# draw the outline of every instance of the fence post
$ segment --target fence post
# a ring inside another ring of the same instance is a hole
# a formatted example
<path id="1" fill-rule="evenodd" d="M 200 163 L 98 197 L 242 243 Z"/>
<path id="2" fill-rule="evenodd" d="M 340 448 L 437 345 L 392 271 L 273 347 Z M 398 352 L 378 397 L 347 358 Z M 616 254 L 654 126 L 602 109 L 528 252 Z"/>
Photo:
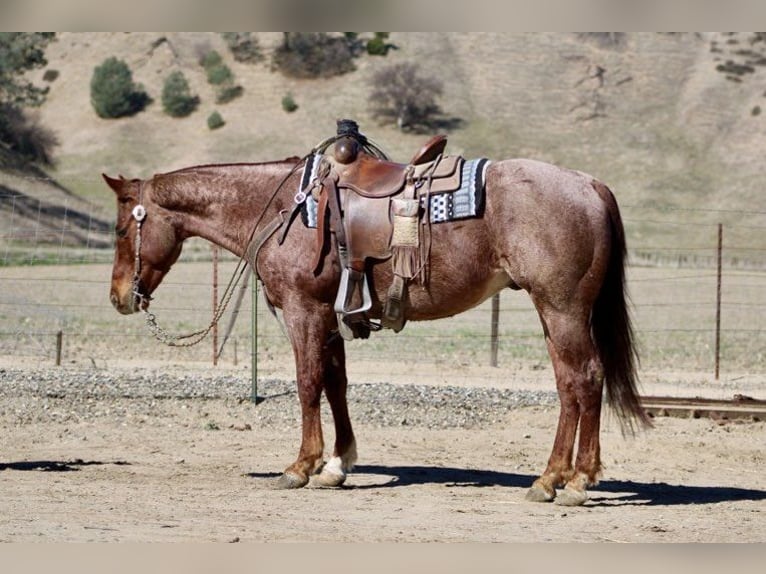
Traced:
<path id="1" fill-rule="evenodd" d="M 55 361 L 56 366 L 60 366 L 61 364 L 62 349 L 63 339 L 63 333 L 60 329 L 56 335 L 56 363 Z"/>
<path id="2" fill-rule="evenodd" d="M 215 319 L 215 314 L 217 310 L 218 300 L 218 255 L 219 249 L 217 245 L 212 245 L 213 278 L 212 279 L 212 299 L 213 319 Z M 212 332 L 213 364 L 213 366 L 217 366 L 218 358 L 218 321 L 214 321 Z"/>
<path id="3" fill-rule="evenodd" d="M 491 320 L 491 338 L 490 361 L 490 367 L 498 367 L 498 339 L 500 295 L 497 293 L 492 297 Z"/>
<path id="4" fill-rule="evenodd" d="M 718 223 L 717 265 L 717 286 L 716 309 L 715 351 L 715 380 L 719 380 L 720 350 L 720 334 L 721 312 L 721 294 L 722 272 L 722 223 Z"/>

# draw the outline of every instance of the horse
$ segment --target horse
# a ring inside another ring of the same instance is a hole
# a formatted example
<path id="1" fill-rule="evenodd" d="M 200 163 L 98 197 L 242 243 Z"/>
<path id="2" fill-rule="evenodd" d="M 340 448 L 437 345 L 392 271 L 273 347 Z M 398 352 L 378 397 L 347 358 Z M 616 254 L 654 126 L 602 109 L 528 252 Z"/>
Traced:
<path id="1" fill-rule="evenodd" d="M 547 465 L 526 491 L 526 500 L 582 506 L 601 475 L 600 422 L 604 392 L 625 433 L 651 424 L 638 398 L 637 361 L 625 280 L 626 247 L 625 234 L 616 198 L 606 185 L 589 174 L 530 159 L 505 159 L 492 162 L 486 172 L 483 216 L 433 226 L 428 283 L 410 285 L 407 304 L 407 319 L 417 321 L 445 318 L 470 309 L 505 288 L 527 291 L 537 311 L 554 373 L 560 404 L 557 430 Z M 338 317 L 333 306 L 342 273 L 337 247 L 330 245 L 318 271 L 311 262 L 317 244 L 316 230 L 289 221 L 302 160 L 296 157 L 278 161 L 193 166 L 143 179 L 102 176 L 117 198 L 115 254 L 109 299 L 120 314 L 147 312 L 153 293 L 179 257 L 184 239 L 200 236 L 242 258 L 255 271 L 269 305 L 280 310 L 294 354 L 298 395 L 301 409 L 302 437 L 297 459 L 276 479 L 276 488 L 300 488 L 310 483 L 328 487 L 342 486 L 357 459 L 356 443 L 347 405 L 347 381 L 344 339 L 338 336 Z M 387 288 L 393 280 L 391 265 L 372 260 L 367 269 L 372 301 L 368 316 L 380 319 Z M 331 457 L 326 461 L 319 405 L 324 391 L 334 421 L 335 439 Z M 576 458 L 575 439 L 579 427 Z"/>

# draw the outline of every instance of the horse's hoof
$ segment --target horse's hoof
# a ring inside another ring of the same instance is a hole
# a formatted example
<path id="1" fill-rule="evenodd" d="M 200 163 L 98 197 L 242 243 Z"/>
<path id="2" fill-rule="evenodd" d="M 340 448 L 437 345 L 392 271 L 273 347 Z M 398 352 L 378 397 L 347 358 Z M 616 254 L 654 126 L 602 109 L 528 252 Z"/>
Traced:
<path id="1" fill-rule="evenodd" d="M 537 485 L 533 485 L 527 492 L 525 498 L 527 501 L 534 502 L 551 502 L 556 496 L 555 490 L 553 493 L 549 492 L 544 488 Z"/>
<path id="2" fill-rule="evenodd" d="M 311 486 L 322 487 L 339 487 L 346 481 L 346 474 L 339 474 L 323 471 L 319 474 L 312 476 L 310 482 Z"/>
<path id="3" fill-rule="evenodd" d="M 568 487 L 566 487 L 559 492 L 555 500 L 555 505 L 566 506 L 581 506 L 589 499 L 587 492 Z"/>
<path id="4" fill-rule="evenodd" d="M 337 487 L 342 485 L 345 481 L 347 476 L 343 466 L 342 460 L 338 457 L 332 457 L 328 463 L 323 466 L 321 472 L 311 477 L 310 485 L 320 487 Z"/>
<path id="5" fill-rule="evenodd" d="M 303 487 L 308 483 L 308 479 L 291 472 L 285 472 L 278 479 L 275 486 L 276 489 L 295 489 Z"/>

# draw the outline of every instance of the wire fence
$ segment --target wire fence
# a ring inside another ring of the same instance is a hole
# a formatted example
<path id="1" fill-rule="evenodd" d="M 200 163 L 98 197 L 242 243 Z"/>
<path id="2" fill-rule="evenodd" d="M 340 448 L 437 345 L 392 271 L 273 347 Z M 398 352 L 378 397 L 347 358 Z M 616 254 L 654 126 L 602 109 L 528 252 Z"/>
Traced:
<path id="1" fill-rule="evenodd" d="M 635 330 L 645 373 L 684 371 L 711 378 L 715 368 L 716 326 L 719 321 L 721 378 L 726 382 L 766 374 L 766 222 L 766 212 L 744 212 L 721 210 L 672 210 L 623 205 L 623 215 L 630 248 L 628 279 Z M 141 315 L 119 317 L 109 302 L 113 224 L 102 211 L 80 203 L 56 212 L 41 199 L 34 202 L 0 191 L 0 356 L 7 362 L 30 362 L 41 365 L 83 365 L 100 368 L 133 363 L 160 366 L 164 364 L 212 364 L 214 351 L 210 340 L 188 349 L 167 347 L 155 341 L 146 330 Z M 491 300 L 457 317 L 431 322 L 409 323 L 400 334 L 384 331 L 347 345 L 351 375 L 366 380 L 382 380 L 402 372 L 414 381 L 447 380 L 465 377 L 499 380 L 521 370 L 552 376 L 537 314 L 526 293 L 503 291 L 497 310 L 497 338 L 493 344 Z M 213 271 L 211 246 L 201 239 L 188 240 L 181 258 L 158 290 L 152 307 L 162 327 L 172 332 L 186 332 L 206 326 L 213 311 Z M 246 297 L 230 338 L 219 360 L 220 368 L 251 369 L 253 349 L 257 347 L 258 377 L 294 377 L 292 351 L 279 323 L 269 315 L 261 298 L 254 313 L 253 298 Z M 723 226 L 722 272 L 720 314 L 717 318 L 717 220 L 726 220 Z M 217 276 L 225 284 L 237 261 L 232 254 L 221 253 Z M 257 321 L 257 338 L 252 337 L 253 318 Z"/>

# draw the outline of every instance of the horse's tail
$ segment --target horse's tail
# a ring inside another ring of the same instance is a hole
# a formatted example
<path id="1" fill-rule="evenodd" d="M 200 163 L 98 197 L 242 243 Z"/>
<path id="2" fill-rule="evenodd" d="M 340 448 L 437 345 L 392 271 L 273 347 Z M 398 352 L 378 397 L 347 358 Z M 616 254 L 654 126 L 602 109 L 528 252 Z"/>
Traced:
<path id="1" fill-rule="evenodd" d="M 634 335 L 628 308 L 628 298 L 625 281 L 625 266 L 627 253 L 624 230 L 617 202 L 609 188 L 599 182 L 594 182 L 594 187 L 608 208 L 611 242 L 610 256 L 605 278 L 592 312 L 592 332 L 604 369 L 607 401 L 619 417 L 623 430 L 634 431 L 634 421 L 645 427 L 652 425 L 641 405 L 637 388 L 637 377 L 636 368 L 639 358 L 635 346 Z"/>

